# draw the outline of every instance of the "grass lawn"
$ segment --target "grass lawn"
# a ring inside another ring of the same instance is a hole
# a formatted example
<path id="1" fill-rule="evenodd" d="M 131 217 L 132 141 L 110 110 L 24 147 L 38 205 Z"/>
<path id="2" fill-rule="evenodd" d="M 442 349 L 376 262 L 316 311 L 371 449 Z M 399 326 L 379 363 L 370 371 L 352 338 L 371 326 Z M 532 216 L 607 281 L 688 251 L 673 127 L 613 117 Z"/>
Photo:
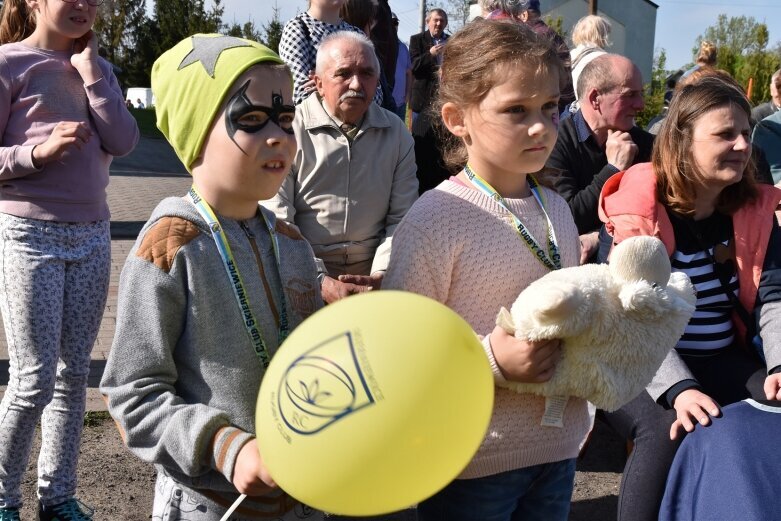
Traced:
<path id="1" fill-rule="evenodd" d="M 140 109 L 130 108 L 130 112 L 135 118 L 137 122 L 141 136 L 149 138 L 164 139 L 164 137 L 156 126 L 156 114 L 154 108 L 148 109 Z"/>

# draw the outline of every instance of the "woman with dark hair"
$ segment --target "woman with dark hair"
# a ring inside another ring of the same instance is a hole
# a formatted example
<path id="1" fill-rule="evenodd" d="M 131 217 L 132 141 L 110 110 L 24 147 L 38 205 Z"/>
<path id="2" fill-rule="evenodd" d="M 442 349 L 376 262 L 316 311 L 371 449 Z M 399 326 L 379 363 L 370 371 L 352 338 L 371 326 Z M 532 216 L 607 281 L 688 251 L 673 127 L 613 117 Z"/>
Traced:
<path id="1" fill-rule="evenodd" d="M 674 270 L 689 274 L 697 293 L 696 311 L 675 349 L 669 353 L 647 390 L 617 412 L 604 414 L 608 422 L 622 435 L 634 442 L 634 448 L 627 462 L 620 489 L 618 520 L 657 520 L 667 474 L 683 433 L 692 431 L 697 423 L 707 427 L 720 413 L 720 407 L 752 396 L 759 399 L 781 399 L 781 230 L 774 214 L 781 198 L 781 190 L 771 186 L 756 184 L 749 135 L 750 104 L 736 83 L 711 75 L 680 89 L 674 97 L 655 144 L 651 163 L 638 164 L 608 180 L 602 190 L 599 212 L 607 233 L 602 233 L 601 258 L 605 257 L 612 246 L 633 235 L 655 235 L 665 243 Z"/>
<path id="2" fill-rule="evenodd" d="M 377 0 L 345 0 L 339 10 L 339 14 L 342 19 L 348 23 L 362 30 L 367 37 L 370 37 L 371 28 L 375 21 L 378 9 Z"/>
<path id="3" fill-rule="evenodd" d="M 378 0 L 344 0 L 343 4 L 340 10 L 340 15 L 344 21 L 362 30 L 368 38 L 372 39 L 372 29 L 376 26 L 381 9 Z M 375 44 L 374 51 L 377 57 L 380 68 L 379 74 L 380 80 L 377 90 L 381 92 L 382 96 L 378 102 L 382 107 L 395 113 L 396 107 L 392 93 L 392 84 L 389 83 L 388 76 L 383 60 L 383 56 L 373 40 L 371 42 Z M 395 68 L 390 70 L 395 73 Z"/>

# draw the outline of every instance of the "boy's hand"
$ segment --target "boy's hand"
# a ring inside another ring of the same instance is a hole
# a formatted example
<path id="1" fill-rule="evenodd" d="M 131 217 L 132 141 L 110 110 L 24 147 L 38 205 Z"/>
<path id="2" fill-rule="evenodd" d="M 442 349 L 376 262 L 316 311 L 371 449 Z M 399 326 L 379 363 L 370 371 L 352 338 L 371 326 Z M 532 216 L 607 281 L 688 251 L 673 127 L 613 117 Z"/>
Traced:
<path id="1" fill-rule="evenodd" d="M 516 338 L 497 325 L 491 334 L 490 341 L 495 359 L 502 373 L 507 380 L 529 383 L 541 383 L 549 380 L 554 373 L 561 354 L 561 341 L 557 339 L 529 342 Z"/>
<path id="2" fill-rule="evenodd" d="M 716 417 L 721 413 L 717 403 L 707 395 L 696 389 L 686 389 L 679 394 L 675 399 L 673 405 L 677 413 L 677 418 L 673 423 L 670 430 L 670 439 L 674 440 L 678 438 L 682 427 L 687 432 L 692 432 L 697 422 L 706 427 L 711 424 L 710 416 Z"/>
<path id="3" fill-rule="evenodd" d="M 372 287 L 338 281 L 328 276 L 325 276 L 321 285 L 321 295 L 323 300 L 327 305 L 354 294 L 369 291 Z"/>
<path id="4" fill-rule="evenodd" d="M 267 493 L 272 489 L 277 487 L 264 464 L 261 456 L 259 452 L 255 437 L 243 445 L 238 455 L 234 468 L 233 477 L 232 481 L 234 485 L 240 493 L 252 496 L 263 495 Z"/>
<path id="5" fill-rule="evenodd" d="M 52 161 L 59 160 L 66 151 L 73 147 L 80 149 L 92 137 L 92 132 L 89 127 L 85 122 L 63 121 L 56 125 L 48 139 L 43 143 L 35 146 L 32 151 L 33 163 L 39 168 Z"/>
<path id="6" fill-rule="evenodd" d="M 98 40 L 94 31 L 90 30 L 83 36 L 75 40 L 73 47 L 73 53 L 71 57 L 71 64 L 79 73 L 85 85 L 91 85 L 100 79 L 102 75 L 98 65 Z"/>

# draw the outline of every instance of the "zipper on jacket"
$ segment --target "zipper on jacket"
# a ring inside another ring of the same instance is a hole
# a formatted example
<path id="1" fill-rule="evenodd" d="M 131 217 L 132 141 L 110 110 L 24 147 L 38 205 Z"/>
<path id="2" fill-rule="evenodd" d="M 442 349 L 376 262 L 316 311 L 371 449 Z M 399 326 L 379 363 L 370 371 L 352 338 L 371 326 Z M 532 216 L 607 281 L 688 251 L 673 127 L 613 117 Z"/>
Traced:
<path id="1" fill-rule="evenodd" d="M 280 323 L 280 318 L 271 289 L 266 276 L 259 249 L 258 248 L 255 236 L 245 221 L 238 222 L 248 239 L 252 250 L 254 254 L 260 277 L 264 287 L 271 310 L 278 328 Z"/>

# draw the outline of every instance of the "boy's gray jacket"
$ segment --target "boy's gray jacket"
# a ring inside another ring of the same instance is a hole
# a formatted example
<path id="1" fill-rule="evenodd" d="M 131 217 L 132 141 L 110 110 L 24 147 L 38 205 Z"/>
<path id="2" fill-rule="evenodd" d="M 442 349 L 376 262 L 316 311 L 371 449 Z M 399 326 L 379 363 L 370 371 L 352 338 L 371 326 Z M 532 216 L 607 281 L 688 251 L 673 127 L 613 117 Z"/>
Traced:
<path id="1" fill-rule="evenodd" d="M 115 338 L 101 384 L 111 415 L 116 419 L 128 448 L 142 459 L 160 466 L 175 479 L 188 487 L 236 493 L 231 481 L 236 458 L 242 445 L 253 437 L 256 400 L 264 370 L 249 337 L 234 293 L 212 235 L 192 203 L 179 198 L 167 198 L 157 206 L 130 253 L 121 274 Z M 271 355 L 278 347 L 277 322 L 273 316 L 248 232 L 254 236 L 275 305 L 280 309 L 280 288 L 284 288 L 290 328 L 295 328 L 302 320 L 322 306 L 312 249 L 294 227 L 276 221 L 272 212 L 262 209 L 277 231 L 281 261 L 279 278 L 270 236 L 260 216 L 243 222 L 220 218 L 241 275 L 250 305 Z"/>

